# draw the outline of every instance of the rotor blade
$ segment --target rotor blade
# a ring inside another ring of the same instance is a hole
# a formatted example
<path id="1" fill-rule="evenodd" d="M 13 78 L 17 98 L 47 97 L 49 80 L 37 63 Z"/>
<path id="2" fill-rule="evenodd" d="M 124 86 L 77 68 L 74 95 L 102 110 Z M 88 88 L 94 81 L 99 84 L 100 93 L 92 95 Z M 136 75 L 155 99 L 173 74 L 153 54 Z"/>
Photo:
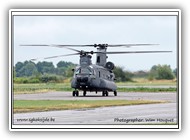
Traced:
<path id="1" fill-rule="evenodd" d="M 77 52 L 81 52 L 82 51 L 75 49 L 66 47 L 64 48 L 69 49 Z"/>
<path id="2" fill-rule="evenodd" d="M 95 45 L 57 45 L 55 46 L 64 47 L 93 47 Z"/>
<path id="3" fill-rule="evenodd" d="M 54 44 L 49 44 L 51 45 L 43 44 L 22 44 L 19 46 L 41 46 L 54 47 L 62 48 L 67 47 L 94 47 L 94 45 L 68 45 Z"/>
<path id="4" fill-rule="evenodd" d="M 93 47 L 103 45 L 108 45 L 108 47 L 120 47 L 124 46 L 124 47 L 139 46 L 147 46 L 160 45 L 158 44 L 94 44 L 92 45 L 57 45 L 55 46 L 64 47 Z"/>
<path id="5" fill-rule="evenodd" d="M 158 44 L 117 44 L 113 45 L 108 45 L 108 47 L 125 47 L 138 46 L 147 46 L 160 45 Z"/>
<path id="6" fill-rule="evenodd" d="M 40 46 L 55 47 L 61 48 L 68 47 L 97 47 L 101 45 L 107 45 L 109 47 L 124 47 L 139 46 L 147 46 L 160 45 L 158 44 L 100 44 L 86 45 L 68 45 L 54 44 L 49 45 L 45 44 L 24 44 L 19 46 Z"/>
<path id="7" fill-rule="evenodd" d="M 22 44 L 19 46 L 49 46 L 51 45 L 39 44 Z"/>
<path id="8" fill-rule="evenodd" d="M 72 54 L 62 55 L 54 56 L 48 57 L 43 58 L 45 59 L 50 59 L 60 57 L 66 56 L 77 55 L 81 55 L 82 50 L 81 52 L 80 50 L 80 52 Z M 103 53 L 101 52 L 92 52 L 94 51 L 90 52 L 86 52 L 85 51 L 83 52 L 88 54 L 89 53 L 91 54 L 96 53 Z"/>
<path id="9" fill-rule="evenodd" d="M 59 45 L 52 45 L 38 44 L 32 44 L 34 45 L 31 44 L 29 45 L 19 45 L 22 46 L 41 46 L 50 47 L 54 47 L 63 48 Z M 78 52 L 79 52 L 81 51 L 76 49 L 70 48 L 69 48 L 65 46 L 64 48 Z"/>
<path id="10" fill-rule="evenodd" d="M 70 56 L 75 55 L 79 55 L 81 53 L 74 53 L 72 54 L 60 55 L 48 57 L 41 58 L 31 59 L 31 61 L 35 61 L 39 59 L 50 59 L 59 57 Z"/>
<path id="11" fill-rule="evenodd" d="M 112 54 L 123 54 L 136 53 L 168 53 L 173 51 L 125 51 L 123 52 L 100 52 L 98 53 Z"/>

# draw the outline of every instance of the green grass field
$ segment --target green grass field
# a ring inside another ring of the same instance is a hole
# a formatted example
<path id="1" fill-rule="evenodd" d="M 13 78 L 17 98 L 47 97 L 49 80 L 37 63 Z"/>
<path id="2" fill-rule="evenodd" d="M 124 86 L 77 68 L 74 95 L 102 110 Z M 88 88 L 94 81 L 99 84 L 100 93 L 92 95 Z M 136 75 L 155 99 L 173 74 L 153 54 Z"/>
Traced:
<path id="1" fill-rule="evenodd" d="M 142 100 L 102 100 L 14 100 L 14 106 L 13 104 L 14 113 L 20 113 L 31 112 L 44 111 L 59 110 L 63 110 L 80 109 L 84 109 L 101 107 L 116 106 L 134 105 L 147 104 L 164 103 L 166 102 L 160 101 Z"/>
<path id="2" fill-rule="evenodd" d="M 151 80 L 151 81 L 147 79 L 143 78 L 135 78 L 134 77 L 133 82 L 120 82 L 116 84 L 119 86 L 127 86 L 125 85 L 130 86 L 175 86 L 177 82 L 176 80 Z"/>
<path id="3" fill-rule="evenodd" d="M 13 90 L 14 92 L 14 94 L 21 94 L 36 93 L 42 93 L 50 91 L 72 91 L 71 86 L 70 88 L 70 83 L 51 83 L 43 84 L 45 83 L 42 83 L 38 84 L 14 84 Z"/>
<path id="4" fill-rule="evenodd" d="M 118 88 L 117 91 L 120 92 L 176 92 L 176 87 L 168 88 L 161 88 L 157 87 L 151 88 L 151 86 L 174 86 L 176 85 L 176 81 L 168 80 L 159 80 L 149 81 L 145 79 L 140 79 L 140 78 L 133 82 L 129 82 L 117 83 Z M 44 84 L 46 83 L 42 83 L 38 84 L 14 84 L 13 86 L 13 90 L 14 94 L 19 94 L 38 93 L 43 93 L 51 91 L 70 91 L 74 90 L 70 87 L 70 83 L 50 83 Z M 131 86 L 136 86 L 134 87 L 129 87 Z M 143 86 L 147 86 L 148 87 L 143 87 Z M 121 86 L 123 87 L 120 87 Z"/>

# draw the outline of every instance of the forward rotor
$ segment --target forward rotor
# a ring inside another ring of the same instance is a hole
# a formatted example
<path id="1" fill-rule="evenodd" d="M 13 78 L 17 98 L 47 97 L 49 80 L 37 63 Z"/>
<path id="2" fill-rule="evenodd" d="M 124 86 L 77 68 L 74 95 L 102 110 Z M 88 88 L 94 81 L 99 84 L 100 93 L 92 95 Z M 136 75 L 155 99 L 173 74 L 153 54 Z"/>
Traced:
<path id="1" fill-rule="evenodd" d="M 97 48 L 97 47 L 101 48 L 114 47 L 126 47 L 128 48 L 134 46 L 149 46 L 160 45 L 158 44 L 95 44 L 91 45 L 93 44 L 89 45 L 69 45 L 55 44 L 48 45 L 46 44 L 28 44 L 24 45 L 19 45 L 22 46 L 39 46 L 54 47 L 62 48 L 67 47 L 93 47 Z"/>

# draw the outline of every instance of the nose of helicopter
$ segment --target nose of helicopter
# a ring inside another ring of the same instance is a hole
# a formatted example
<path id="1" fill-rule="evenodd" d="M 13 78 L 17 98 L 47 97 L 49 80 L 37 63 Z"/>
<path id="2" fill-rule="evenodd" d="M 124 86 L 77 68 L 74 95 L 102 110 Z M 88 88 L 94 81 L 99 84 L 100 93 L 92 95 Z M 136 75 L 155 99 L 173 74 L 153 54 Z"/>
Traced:
<path id="1" fill-rule="evenodd" d="M 80 82 L 84 83 L 87 83 L 88 81 L 88 77 L 77 77 L 77 82 L 82 83 Z"/>

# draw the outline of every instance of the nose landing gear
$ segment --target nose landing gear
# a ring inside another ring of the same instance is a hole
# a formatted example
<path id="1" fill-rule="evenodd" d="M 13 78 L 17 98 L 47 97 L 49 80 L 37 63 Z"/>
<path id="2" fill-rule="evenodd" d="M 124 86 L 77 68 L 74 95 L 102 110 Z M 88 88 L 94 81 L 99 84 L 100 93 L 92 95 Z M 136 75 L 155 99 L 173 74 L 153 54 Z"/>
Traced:
<path id="1" fill-rule="evenodd" d="M 108 96 L 108 91 L 103 91 L 102 94 L 102 96 Z"/>
<path id="2" fill-rule="evenodd" d="M 86 91 L 83 91 L 83 96 L 86 96 Z"/>

